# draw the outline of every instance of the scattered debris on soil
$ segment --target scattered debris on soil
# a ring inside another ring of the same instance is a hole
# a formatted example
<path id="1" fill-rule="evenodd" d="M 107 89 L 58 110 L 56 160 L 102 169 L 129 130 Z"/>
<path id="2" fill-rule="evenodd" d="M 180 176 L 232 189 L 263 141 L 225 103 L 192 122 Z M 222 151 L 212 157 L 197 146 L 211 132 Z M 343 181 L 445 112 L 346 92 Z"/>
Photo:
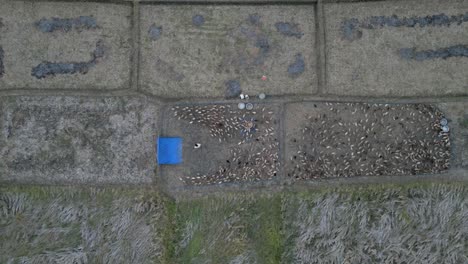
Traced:
<path id="1" fill-rule="evenodd" d="M 279 165 L 279 159 L 278 154 L 279 142 L 277 137 L 276 126 L 277 121 L 274 118 L 274 112 L 266 106 L 254 105 L 253 110 L 239 110 L 236 105 L 201 105 L 197 106 L 176 106 L 173 108 L 174 114 L 179 119 L 187 121 L 191 125 L 208 127 L 211 137 L 217 138 L 220 143 L 226 143 L 226 148 L 233 144 L 235 147 L 230 148 L 229 155 L 225 163 L 220 165 L 216 171 L 212 171 L 205 173 L 199 173 L 195 176 L 189 176 L 181 179 L 187 184 L 191 185 L 218 184 L 232 182 L 254 181 L 271 179 L 278 175 Z"/>
<path id="2" fill-rule="evenodd" d="M 287 175 L 297 179 L 386 175 L 411 175 L 429 173 L 437 173 L 449 169 L 450 151 L 449 133 L 442 132 L 440 122 L 444 115 L 432 105 L 414 104 L 399 105 L 354 103 L 316 103 L 309 113 L 308 119 L 297 133 L 287 139 L 295 151 L 290 151 L 288 159 L 290 164 Z"/>

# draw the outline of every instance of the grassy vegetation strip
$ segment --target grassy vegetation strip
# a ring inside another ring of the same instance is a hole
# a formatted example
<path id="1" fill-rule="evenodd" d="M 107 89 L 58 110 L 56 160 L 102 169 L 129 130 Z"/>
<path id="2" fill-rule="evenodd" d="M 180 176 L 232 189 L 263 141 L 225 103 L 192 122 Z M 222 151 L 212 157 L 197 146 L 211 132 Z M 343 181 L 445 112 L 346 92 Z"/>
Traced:
<path id="1" fill-rule="evenodd" d="M 0 187 L 0 263 L 157 263 L 162 262 L 165 256 L 164 248 L 165 238 L 164 228 L 167 221 L 163 199 L 153 192 L 133 189 L 107 189 L 55 187 L 10 187 Z"/>
<path id="2" fill-rule="evenodd" d="M 228 195 L 222 198 L 203 198 L 195 201 L 179 202 L 177 206 L 176 231 L 177 236 L 175 247 L 174 263 L 276 263 L 280 262 L 283 243 L 281 232 L 281 201 L 280 196 L 267 196 L 259 197 L 252 195 L 245 196 L 235 195 Z"/>

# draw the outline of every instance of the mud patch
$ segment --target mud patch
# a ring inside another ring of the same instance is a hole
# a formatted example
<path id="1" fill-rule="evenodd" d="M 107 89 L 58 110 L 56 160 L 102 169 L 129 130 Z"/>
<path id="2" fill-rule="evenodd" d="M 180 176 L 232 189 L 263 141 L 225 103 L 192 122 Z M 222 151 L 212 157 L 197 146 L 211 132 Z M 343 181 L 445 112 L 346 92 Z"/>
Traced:
<path id="1" fill-rule="evenodd" d="M 453 57 L 468 57 L 468 45 L 456 45 L 450 47 L 433 50 L 427 50 L 417 51 L 416 48 L 406 48 L 400 49 L 399 53 L 401 58 L 408 60 L 413 60 L 420 61 L 438 59 L 447 59 Z"/>
<path id="2" fill-rule="evenodd" d="M 65 183 L 81 182 L 96 183 L 133 183 L 151 182 L 154 175 L 154 148 L 144 142 L 152 142 L 155 125 L 155 107 L 150 104 L 141 103 L 139 97 L 128 98 L 110 97 L 102 98 L 72 97 L 53 97 L 18 97 L 0 101 L 4 108 L 4 112 L 1 121 L 0 135 L 3 141 L 0 145 L 0 153 L 9 153 L 0 159 L 0 180 L 9 181 L 49 184 L 60 182 Z"/>
<path id="3" fill-rule="evenodd" d="M 275 26 L 277 30 L 277 31 L 286 36 L 291 37 L 295 37 L 299 39 L 305 34 L 300 30 L 299 26 L 300 25 L 296 23 L 282 22 L 277 22 L 276 24 L 275 22 Z"/>
<path id="4" fill-rule="evenodd" d="M 42 62 L 38 66 L 34 67 L 32 71 L 32 75 L 38 79 L 42 79 L 50 75 L 54 76 L 58 74 L 76 74 L 74 73 L 86 74 L 92 66 L 96 65 L 90 62 L 72 63 L 62 63 Z"/>
<path id="5" fill-rule="evenodd" d="M 279 176 L 280 164 L 279 160 L 278 121 L 276 115 L 279 107 L 260 104 L 254 104 L 254 110 L 237 110 L 237 104 L 217 104 L 215 105 L 199 105 L 175 106 L 169 111 L 173 117 L 166 121 L 165 131 L 171 131 L 171 135 L 180 135 L 184 137 L 183 156 L 184 160 L 183 164 L 173 167 L 164 167 L 163 175 L 171 184 L 180 185 L 201 185 L 231 183 L 252 182 L 274 179 Z M 201 144 L 201 148 L 194 148 L 194 144 Z"/>
<path id="6" fill-rule="evenodd" d="M 201 15 L 198 14 L 192 17 L 192 23 L 194 26 L 201 27 L 205 22 L 205 18 Z"/>
<path id="7" fill-rule="evenodd" d="M 291 77 L 296 77 L 303 73 L 305 69 L 305 63 L 302 54 L 296 54 L 294 63 L 290 64 L 288 68 L 288 72 Z"/>
<path id="8" fill-rule="evenodd" d="M 362 31 L 358 30 L 359 26 L 359 22 L 358 19 L 352 18 L 354 19 L 349 19 L 342 22 L 342 28 L 341 26 L 342 33 L 346 39 L 351 40 L 353 40 L 358 39 L 362 37 Z"/>
<path id="9" fill-rule="evenodd" d="M 154 24 L 149 28 L 148 32 L 149 38 L 154 41 L 159 39 L 161 37 L 162 31 L 162 26 L 157 26 Z"/>
<path id="10" fill-rule="evenodd" d="M 260 23 L 261 16 L 256 13 L 254 14 L 250 14 L 248 18 L 248 22 L 253 25 L 259 25 Z"/>
<path id="11" fill-rule="evenodd" d="M 79 31 L 84 30 L 96 29 L 98 26 L 95 18 L 90 16 L 79 16 L 81 17 L 67 19 L 59 18 L 54 17 L 49 19 L 43 18 L 35 23 L 36 27 L 41 31 L 45 33 L 50 33 L 59 30 L 66 32 L 70 31 L 70 30 L 74 29 Z"/>
<path id="12" fill-rule="evenodd" d="M 349 40 L 354 40 L 362 37 L 362 32 L 357 28 L 370 29 L 377 29 L 387 27 L 414 27 L 419 26 L 420 28 L 427 27 L 433 27 L 450 26 L 454 24 L 459 25 L 468 21 L 468 13 L 448 16 L 442 13 L 440 14 L 422 17 L 418 16 L 408 17 L 399 17 L 395 15 L 389 16 L 374 16 L 366 18 L 361 21 L 355 18 L 343 20 L 341 29 L 343 37 Z"/>
<path id="13" fill-rule="evenodd" d="M 93 67 L 98 63 L 98 60 L 104 56 L 105 48 L 101 40 L 96 45 L 95 51 L 91 54 L 92 58 L 90 61 L 86 62 L 43 62 L 33 68 L 31 74 L 38 79 L 42 79 L 48 76 L 54 76 L 58 74 L 77 74 L 75 73 L 85 74 Z"/>
<path id="14" fill-rule="evenodd" d="M 236 80 L 230 80 L 225 82 L 226 90 L 225 95 L 226 99 L 231 99 L 238 98 L 240 95 L 242 91 L 240 83 Z"/>
<path id="15" fill-rule="evenodd" d="M 288 129 L 287 138 L 287 176 L 294 179 L 332 178 L 341 177 L 391 175 L 412 175 L 428 173 L 439 173 L 449 168 L 451 154 L 449 133 L 441 133 L 440 120 L 444 115 L 433 106 L 419 104 L 397 105 L 351 103 L 310 103 L 305 110 L 297 105 L 289 106 L 286 120 Z"/>
<path id="16" fill-rule="evenodd" d="M 258 35 L 256 39 L 255 48 L 256 46 L 259 50 L 258 54 L 255 59 L 254 62 L 256 65 L 260 65 L 263 64 L 270 50 L 270 45 L 269 40 L 266 36 L 262 35 Z"/>

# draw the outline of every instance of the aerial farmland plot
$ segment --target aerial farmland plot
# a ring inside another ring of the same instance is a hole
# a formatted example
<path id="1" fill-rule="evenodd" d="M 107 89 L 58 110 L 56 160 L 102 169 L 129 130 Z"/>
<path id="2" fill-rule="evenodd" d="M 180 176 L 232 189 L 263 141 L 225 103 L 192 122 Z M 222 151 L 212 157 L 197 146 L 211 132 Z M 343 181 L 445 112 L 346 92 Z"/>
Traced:
<path id="1" fill-rule="evenodd" d="M 380 104 L 358 103 L 327 103 L 311 102 L 306 104 L 292 104 L 288 106 L 286 119 L 287 135 L 287 176 L 294 179 L 305 179 L 362 176 L 397 175 L 411 175 L 443 172 L 449 168 L 451 155 L 449 132 L 441 131 L 441 120 L 445 120 L 445 114 L 432 105 L 418 104 Z"/>
<path id="2" fill-rule="evenodd" d="M 464 0 L 339 0 L 327 1 L 227 0 L 61 1 L 0 0 L 0 264 L 292 264 L 414 264 L 468 263 L 468 1 Z"/>

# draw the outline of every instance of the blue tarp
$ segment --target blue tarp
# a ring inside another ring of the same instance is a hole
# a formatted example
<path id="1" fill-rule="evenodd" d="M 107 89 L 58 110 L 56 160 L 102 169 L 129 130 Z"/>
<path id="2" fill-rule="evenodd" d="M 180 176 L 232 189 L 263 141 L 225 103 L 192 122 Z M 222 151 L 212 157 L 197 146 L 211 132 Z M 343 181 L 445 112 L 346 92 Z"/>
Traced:
<path id="1" fill-rule="evenodd" d="M 164 164 L 178 164 L 182 162 L 182 138 L 174 137 L 158 137 L 157 148 L 157 157 L 159 165 Z"/>

